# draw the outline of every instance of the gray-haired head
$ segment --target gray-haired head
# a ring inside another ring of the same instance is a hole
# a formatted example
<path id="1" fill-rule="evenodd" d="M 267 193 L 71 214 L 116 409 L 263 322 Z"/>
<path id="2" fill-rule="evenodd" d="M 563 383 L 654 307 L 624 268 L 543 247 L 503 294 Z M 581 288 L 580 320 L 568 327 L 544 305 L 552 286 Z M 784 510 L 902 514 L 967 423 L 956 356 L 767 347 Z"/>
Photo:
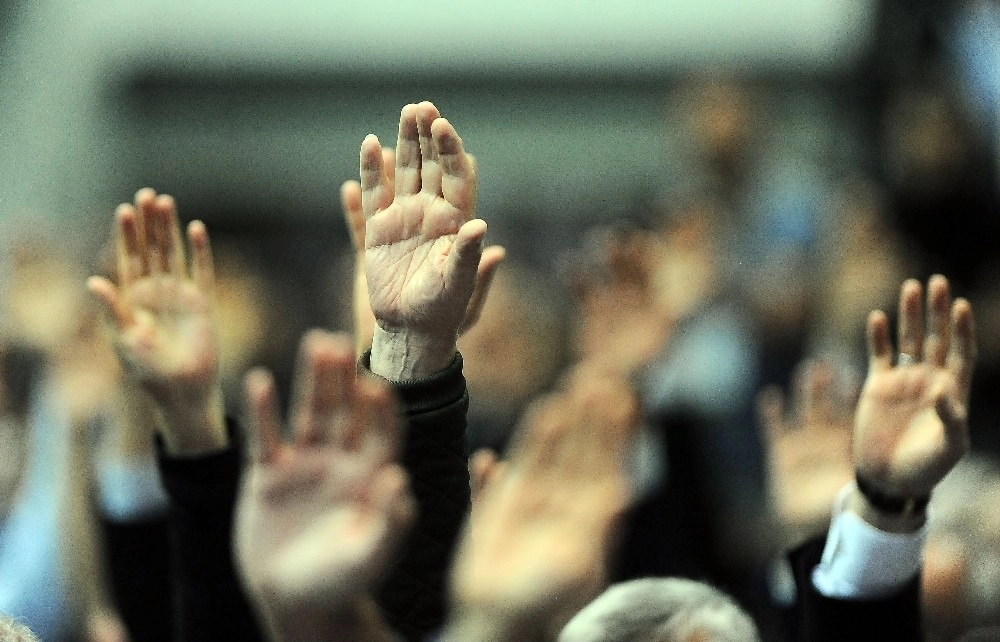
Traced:
<path id="1" fill-rule="evenodd" d="M 39 642 L 38 638 L 25 626 L 17 622 L 4 614 L 0 614 L 0 642 Z"/>
<path id="2" fill-rule="evenodd" d="M 730 597 L 716 588 L 700 582 L 681 578 L 649 578 L 615 584 L 578 613 L 562 630 L 557 642 L 761 642 L 754 623 L 747 613 Z"/>

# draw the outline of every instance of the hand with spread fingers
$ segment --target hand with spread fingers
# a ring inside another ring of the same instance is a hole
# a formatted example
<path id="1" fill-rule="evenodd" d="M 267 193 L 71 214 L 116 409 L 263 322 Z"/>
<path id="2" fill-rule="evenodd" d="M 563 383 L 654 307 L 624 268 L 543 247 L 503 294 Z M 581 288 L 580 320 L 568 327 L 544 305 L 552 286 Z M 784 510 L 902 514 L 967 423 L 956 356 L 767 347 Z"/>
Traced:
<path id="1" fill-rule="evenodd" d="M 353 180 L 344 182 L 341 188 L 341 202 L 351 241 L 356 254 L 353 291 L 354 329 L 357 353 L 361 354 L 371 347 L 376 323 L 369 299 L 369 294 L 365 263 L 366 250 L 365 246 L 366 222 L 362 204 L 362 190 L 359 182 Z M 484 248 L 477 272 L 475 287 L 459 332 L 463 334 L 476 324 L 486 301 L 495 271 L 505 257 L 507 251 L 501 246 L 495 245 Z M 394 149 L 383 148 L 383 165 L 388 183 L 394 186 L 395 162 Z"/>
<path id="2" fill-rule="evenodd" d="M 370 134 L 361 145 L 361 207 L 365 220 L 365 263 L 370 307 L 375 319 L 371 368 L 374 373 L 394 381 L 419 379 L 444 369 L 454 357 L 456 340 L 468 314 L 479 274 L 489 274 L 502 258 L 502 251 L 483 254 L 482 245 L 487 223 L 475 217 L 476 167 L 454 128 L 430 102 L 406 105 L 401 112 L 394 167 L 389 169 L 378 138 Z M 355 210 L 355 188 L 350 184 L 343 195 L 348 216 Z M 352 221 L 351 228 L 357 236 L 359 229 Z"/>
<path id="3" fill-rule="evenodd" d="M 625 453 L 639 423 L 638 407 L 632 391 L 622 379 L 582 367 L 573 374 L 565 390 L 539 401 L 527 414 L 515 438 L 509 460 L 498 465 L 491 455 L 482 452 L 474 458 L 475 500 L 452 573 L 453 613 L 443 640 L 526 640 L 555 631 L 602 588 L 605 578 L 605 563 L 616 520 L 627 503 L 627 481 L 624 469 Z"/>
<path id="4" fill-rule="evenodd" d="M 274 381 L 268 371 L 252 370 L 245 379 L 252 462 L 245 476 L 238 504 L 235 529 L 235 549 L 240 573 L 261 615 L 277 640 L 338 639 L 365 640 L 388 639 L 367 592 L 388 566 L 413 517 L 414 505 L 403 469 L 394 461 L 402 427 L 389 388 L 372 378 L 357 378 L 353 344 L 348 337 L 314 330 L 303 339 L 290 416 L 292 442 L 282 441 Z"/>
<path id="5" fill-rule="evenodd" d="M 911 503 L 920 508 L 933 489 L 969 449 L 967 410 L 972 374 L 976 356 L 976 344 L 971 305 L 962 297 L 952 302 L 948 279 L 936 274 L 927 283 L 926 330 L 922 286 L 917 280 L 908 280 L 901 286 L 899 308 L 898 353 L 894 359 L 887 317 L 882 311 L 872 312 L 868 319 L 869 369 L 855 417 L 853 460 L 862 492 L 855 494 L 855 508 L 869 521 L 878 521 L 879 512 L 869 499 L 873 497 L 885 498 L 880 502 Z M 923 522 L 923 511 L 919 509 L 911 521 Z M 920 524 L 899 525 L 911 529 Z"/>
<path id="6" fill-rule="evenodd" d="M 805 361 L 797 367 L 794 374 L 790 404 L 779 386 L 767 386 L 758 396 L 757 407 L 762 436 L 767 449 L 771 492 L 778 515 L 794 541 L 823 531 L 828 525 L 834 500 L 841 488 L 852 480 L 854 473 L 851 463 L 851 443 L 854 411 L 857 397 L 857 385 L 838 375 L 830 363 L 823 361 Z"/>
<path id="7" fill-rule="evenodd" d="M 228 443 L 219 375 L 219 352 L 213 300 L 213 264 L 207 231 L 203 223 L 194 220 L 187 228 L 187 239 L 193 254 L 189 271 L 173 198 L 146 188 L 137 192 L 134 204 L 122 204 L 117 208 L 114 237 L 117 260 L 117 284 L 97 275 L 88 279 L 88 288 L 102 301 L 114 325 L 114 345 L 128 376 L 150 394 L 163 416 L 162 432 L 167 450 L 173 454 L 194 455 L 222 448 Z"/>

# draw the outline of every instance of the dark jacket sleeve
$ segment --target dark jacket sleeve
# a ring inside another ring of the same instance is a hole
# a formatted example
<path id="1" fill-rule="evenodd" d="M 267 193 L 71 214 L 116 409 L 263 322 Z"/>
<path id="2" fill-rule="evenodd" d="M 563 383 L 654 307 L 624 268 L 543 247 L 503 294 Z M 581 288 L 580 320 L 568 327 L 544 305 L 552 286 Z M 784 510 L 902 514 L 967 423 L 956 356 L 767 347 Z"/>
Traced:
<path id="1" fill-rule="evenodd" d="M 456 543 L 470 503 L 470 490 L 466 433 L 468 394 L 462 371 L 462 357 L 458 353 L 446 369 L 428 378 L 411 382 L 391 383 L 401 401 L 407 424 L 402 457 L 418 506 L 417 521 L 398 562 L 385 577 L 377 599 L 389 623 L 408 640 L 421 640 L 444 623 L 448 571 Z M 369 374 L 370 354 L 366 353 L 360 360 L 360 370 Z"/>
<path id="2" fill-rule="evenodd" d="M 171 458 L 160 449 L 159 461 L 163 482 L 170 499 L 168 517 L 170 530 L 176 611 L 175 629 L 181 642 L 236 640 L 251 642 L 262 640 L 250 607 L 238 582 L 232 555 L 232 527 L 241 466 L 240 456 L 236 446 L 231 446 L 228 450 L 193 458 Z"/>
<path id="3" fill-rule="evenodd" d="M 878 600 L 845 600 L 825 597 L 816 590 L 811 579 L 812 571 L 820 561 L 825 541 L 820 537 L 809 541 L 791 553 L 790 558 L 794 570 L 797 589 L 798 632 L 796 638 L 801 642 L 883 642 L 889 640 L 896 642 L 919 642 L 923 640 L 920 609 L 919 576 L 911 581 L 897 594 Z"/>
<path id="4" fill-rule="evenodd" d="M 168 523 L 165 515 L 155 515 L 140 520 L 125 522 L 102 519 L 110 582 L 115 603 L 132 639 L 144 642 L 168 642 L 173 639 L 173 596 Z"/>

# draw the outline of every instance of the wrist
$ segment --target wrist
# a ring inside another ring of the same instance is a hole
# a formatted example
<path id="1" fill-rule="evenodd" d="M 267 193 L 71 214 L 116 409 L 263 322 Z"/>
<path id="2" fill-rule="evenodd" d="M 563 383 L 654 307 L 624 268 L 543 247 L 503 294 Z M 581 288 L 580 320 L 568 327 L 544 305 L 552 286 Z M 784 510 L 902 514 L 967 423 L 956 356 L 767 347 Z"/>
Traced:
<path id="1" fill-rule="evenodd" d="M 160 400 L 156 404 L 159 416 L 159 428 L 167 454 L 175 456 L 189 457 L 203 455 L 223 450 L 229 446 L 229 437 L 226 425 L 223 395 L 220 387 L 215 385 L 207 397 L 195 399 L 173 399 L 167 402 Z"/>
<path id="2" fill-rule="evenodd" d="M 914 533 L 920 530 L 926 522 L 926 512 L 925 507 L 918 507 L 913 503 L 913 509 L 900 512 L 887 511 L 877 506 L 861 491 L 855 488 L 848 501 L 848 509 L 870 525 L 884 532 L 901 534 Z"/>
<path id="3" fill-rule="evenodd" d="M 443 370 L 451 363 L 457 350 L 457 333 L 434 334 L 407 329 L 399 330 L 388 330 L 377 324 L 375 324 L 370 361 L 370 368 L 373 373 L 390 381 L 396 382 L 423 379 Z"/>

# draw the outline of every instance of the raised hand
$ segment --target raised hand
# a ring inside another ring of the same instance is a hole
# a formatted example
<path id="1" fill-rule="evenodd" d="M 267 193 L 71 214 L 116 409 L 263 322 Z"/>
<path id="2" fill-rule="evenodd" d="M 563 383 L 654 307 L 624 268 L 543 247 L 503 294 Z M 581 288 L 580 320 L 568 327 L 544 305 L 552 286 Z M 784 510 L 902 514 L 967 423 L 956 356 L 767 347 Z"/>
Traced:
<path id="1" fill-rule="evenodd" d="M 780 386 L 770 386 L 762 390 L 758 398 L 758 412 L 763 440 L 767 447 L 772 495 L 778 515 L 795 540 L 821 531 L 827 526 L 835 496 L 854 476 L 851 460 L 851 443 L 857 386 L 843 380 L 829 363 L 821 361 L 805 361 L 796 370 L 789 404 Z"/>
<path id="2" fill-rule="evenodd" d="M 292 442 L 282 441 L 274 381 L 269 373 L 260 369 L 249 372 L 245 380 L 248 416 L 251 435 L 252 465 L 246 473 L 237 509 L 235 536 L 236 557 L 241 575 L 263 616 L 278 637 L 299 638 L 294 629 L 300 626 L 335 626 L 334 622 L 314 622 L 313 617 L 331 617 L 353 611 L 386 568 L 413 517 L 414 503 L 408 490 L 406 473 L 394 460 L 399 441 L 400 422 L 389 388 L 373 379 L 357 379 L 353 344 L 348 337 L 312 330 L 303 340 L 290 417 Z"/>
<path id="3" fill-rule="evenodd" d="M 627 446 L 638 425 L 638 408 L 631 390 L 622 380 L 582 368 L 573 375 L 565 391 L 550 396 L 532 407 L 517 434 L 510 459 L 499 467 L 490 455 L 482 453 L 474 458 L 476 488 L 472 514 L 453 569 L 452 592 L 456 611 L 444 639 L 526 639 L 526 631 L 553 630 L 560 615 L 568 617 L 603 587 L 607 549 L 616 519 L 625 506 L 627 495 L 623 466 Z"/>
<path id="4" fill-rule="evenodd" d="M 341 186 L 341 204 L 351 241 L 356 254 L 353 290 L 354 329 L 356 348 L 359 355 L 371 347 L 376 323 L 369 299 L 369 294 L 365 263 L 365 250 L 366 220 L 362 205 L 361 183 L 350 179 Z M 463 334 L 478 321 L 487 297 L 496 269 L 506 256 L 506 250 L 501 246 L 495 245 L 484 248 L 477 271 L 475 287 L 467 308 L 463 322 L 459 329 L 459 334 Z M 388 183 L 394 185 L 395 157 L 393 149 L 382 148 L 383 165 Z"/>
<path id="5" fill-rule="evenodd" d="M 455 341 L 468 311 L 480 268 L 486 223 L 475 218 L 476 168 L 455 129 L 430 102 L 402 108 L 392 179 L 378 139 L 370 134 L 361 145 L 361 207 L 366 220 L 365 259 L 370 306 L 376 321 L 371 367 L 374 372 L 393 380 L 420 378 L 444 368 L 454 356 Z M 405 363 L 398 359 L 399 354 L 409 355 Z"/>
<path id="6" fill-rule="evenodd" d="M 195 221 L 188 226 L 187 237 L 193 255 L 189 272 L 173 198 L 146 188 L 136 193 L 134 205 L 121 204 L 116 211 L 115 240 L 117 263 L 117 285 L 102 277 L 90 277 L 87 286 L 103 303 L 114 326 L 114 345 L 127 374 L 151 395 L 165 418 L 163 434 L 168 449 L 177 454 L 192 454 L 216 448 L 226 443 L 221 391 L 218 380 L 219 354 L 213 307 L 213 265 L 207 232 L 203 223 Z"/>
<path id="7" fill-rule="evenodd" d="M 904 282 L 900 291 L 898 339 L 898 356 L 894 357 L 886 314 L 880 311 L 872 312 L 868 319 L 869 369 L 855 419 L 853 458 L 857 473 L 878 492 L 894 498 L 907 499 L 925 498 L 969 448 L 967 407 L 976 351 L 972 310 L 968 301 L 960 298 L 952 302 L 947 278 L 936 274 L 928 281 L 926 323 L 925 329 L 922 285 L 914 279 Z"/>

